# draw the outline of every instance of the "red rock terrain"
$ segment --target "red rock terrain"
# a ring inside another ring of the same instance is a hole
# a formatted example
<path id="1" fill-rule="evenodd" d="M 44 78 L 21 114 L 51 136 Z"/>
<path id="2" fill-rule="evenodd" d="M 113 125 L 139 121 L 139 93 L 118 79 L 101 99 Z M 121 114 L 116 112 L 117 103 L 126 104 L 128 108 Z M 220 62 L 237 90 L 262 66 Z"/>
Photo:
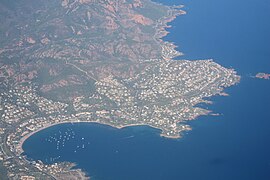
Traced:
<path id="1" fill-rule="evenodd" d="M 166 23 L 172 21 L 175 17 L 183 12 L 177 9 L 173 9 L 153 3 L 147 0 L 136 0 L 132 1 L 120 0 L 66 0 L 48 1 L 36 0 L 32 7 L 24 5 L 33 0 L 25 0 L 27 3 L 23 1 L 14 2 L 13 10 L 1 3 L 0 10 L 6 16 L 0 16 L 2 24 L 0 37 L 0 62 L 3 64 L 0 73 L 5 78 L 12 78 L 17 82 L 35 81 L 44 93 L 66 87 L 85 84 L 87 80 L 91 81 L 100 79 L 110 75 L 125 77 L 133 76 L 139 70 L 144 68 L 142 64 L 138 65 L 139 60 L 145 60 L 153 58 L 161 58 L 161 43 L 159 39 L 167 34 L 165 29 Z"/>

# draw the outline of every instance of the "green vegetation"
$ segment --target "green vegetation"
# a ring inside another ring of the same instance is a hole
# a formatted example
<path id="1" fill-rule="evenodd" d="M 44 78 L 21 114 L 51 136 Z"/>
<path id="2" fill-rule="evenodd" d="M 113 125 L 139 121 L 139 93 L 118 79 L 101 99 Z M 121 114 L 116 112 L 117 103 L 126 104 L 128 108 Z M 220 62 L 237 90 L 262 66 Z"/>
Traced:
<path id="1" fill-rule="evenodd" d="M 88 178 L 81 170 L 72 170 L 75 164 L 65 163 L 46 165 L 39 161 L 31 163 L 22 156 L 22 141 L 33 133 L 42 129 L 59 123 L 80 122 L 93 122 L 110 125 L 119 128 L 135 125 L 147 125 L 161 130 L 161 135 L 170 138 L 179 138 L 182 132 L 192 129 L 185 122 L 194 119 L 198 116 L 209 114 L 208 110 L 196 106 L 205 102 L 205 98 L 221 93 L 225 87 L 231 86 L 239 81 L 239 77 L 234 70 L 222 67 L 211 60 L 189 61 L 184 60 L 176 61 L 171 59 L 181 55 L 172 43 L 162 41 L 161 38 L 166 35 L 166 24 L 172 21 L 176 16 L 185 13 L 177 7 L 172 8 L 154 3 L 148 0 L 125 1 L 121 0 L 116 1 L 102 0 L 94 3 L 80 0 L 68 1 L 62 1 L 22 0 L 9 2 L 5 1 L 0 1 L 0 19 L 2 23 L 0 29 L 0 137 L 1 147 L 0 152 L 1 164 L 5 167 L 9 179 L 33 178 L 40 179 L 69 179 Z M 0 177 L 5 174 L 4 170 Z"/>

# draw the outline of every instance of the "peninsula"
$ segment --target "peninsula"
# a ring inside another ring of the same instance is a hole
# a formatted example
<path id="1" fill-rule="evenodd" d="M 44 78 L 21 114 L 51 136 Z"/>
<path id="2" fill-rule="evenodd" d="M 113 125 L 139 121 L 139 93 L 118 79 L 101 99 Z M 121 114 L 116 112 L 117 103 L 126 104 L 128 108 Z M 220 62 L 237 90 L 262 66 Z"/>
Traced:
<path id="1" fill-rule="evenodd" d="M 217 95 L 224 95 L 224 88 L 234 85 L 240 81 L 240 77 L 234 70 L 223 67 L 210 59 L 204 60 L 184 60 L 179 57 L 183 54 L 177 51 L 174 43 L 163 41 L 161 38 L 167 35 L 168 24 L 179 15 L 185 14 L 181 6 L 170 7 L 147 0 L 57 0 L 53 1 L 33 0 L 10 1 L 4 0 L 0 2 L 0 98 L 0 163 L 5 167 L 6 175 L 10 179 L 89 179 L 81 169 L 74 169 L 74 164 L 69 162 L 46 164 L 40 161 L 30 162 L 23 156 L 22 143 L 31 135 L 43 129 L 60 123 L 81 122 L 92 122 L 109 125 L 118 128 L 141 125 L 147 125 L 161 130 L 161 136 L 169 138 L 179 138 L 184 131 L 191 130 L 188 121 L 211 112 L 196 105 L 202 103 L 212 103 L 207 98 Z"/>

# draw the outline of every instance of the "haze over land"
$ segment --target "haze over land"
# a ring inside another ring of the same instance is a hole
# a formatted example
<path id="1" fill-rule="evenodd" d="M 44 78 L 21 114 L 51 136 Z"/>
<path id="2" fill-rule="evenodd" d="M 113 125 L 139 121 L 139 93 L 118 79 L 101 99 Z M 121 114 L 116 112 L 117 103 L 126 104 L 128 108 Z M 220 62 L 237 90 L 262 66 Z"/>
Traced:
<path id="1" fill-rule="evenodd" d="M 74 178 L 84 178 L 85 174 L 79 170 L 69 170 L 74 164 L 66 163 L 55 165 L 45 165 L 41 162 L 31 164 L 21 156 L 23 140 L 38 130 L 58 123 L 71 122 L 96 122 L 110 125 L 114 127 L 123 127 L 137 125 L 148 125 L 162 130 L 162 135 L 171 138 L 180 137 L 180 133 L 191 128 L 184 122 L 206 114 L 211 111 L 194 106 L 200 103 L 210 103 L 203 98 L 221 94 L 224 88 L 238 83 L 240 78 L 233 69 L 227 69 L 210 60 L 189 61 L 185 60 L 171 60 L 181 54 L 172 43 L 165 42 L 160 39 L 167 34 L 165 30 L 166 24 L 171 21 L 178 15 L 185 14 L 179 7 L 169 7 L 157 4 L 147 0 L 125 1 L 126 0 L 114 1 L 106 0 L 42 1 L 25 0 L 13 2 L 4 1 L 0 3 L 1 14 L 0 19 L 2 23 L 0 31 L 0 84 L 1 146 L 1 158 L 10 178 L 17 179 L 26 176 L 53 178 L 67 177 Z"/>

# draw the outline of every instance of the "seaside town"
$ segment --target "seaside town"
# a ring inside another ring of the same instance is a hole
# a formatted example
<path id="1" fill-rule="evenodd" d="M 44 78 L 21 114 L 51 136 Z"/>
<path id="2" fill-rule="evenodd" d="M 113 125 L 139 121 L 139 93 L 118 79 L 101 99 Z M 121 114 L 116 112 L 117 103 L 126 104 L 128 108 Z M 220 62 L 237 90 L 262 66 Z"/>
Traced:
<path id="1" fill-rule="evenodd" d="M 160 39 L 167 34 L 167 23 L 172 21 L 177 15 L 184 14 L 183 10 L 179 10 L 182 6 L 171 8 L 145 0 L 136 0 L 132 2 L 121 1 L 117 2 L 106 0 L 93 5 L 91 1 L 76 0 L 72 1 L 65 0 L 58 4 L 49 4 L 53 7 L 57 7 L 59 12 L 44 6 L 44 10 L 35 10 L 32 15 L 41 19 L 31 19 L 25 23 L 13 19 L 15 24 L 17 23 L 23 37 L 11 32 L 4 35 L 8 41 L 2 42 L 5 47 L 0 46 L 0 164 L 0 170 L 5 172 L 8 178 L 16 180 L 53 179 L 89 179 L 88 175 L 80 169 L 76 169 L 76 165 L 70 162 L 47 164 L 41 161 L 31 161 L 24 155 L 22 146 L 25 140 L 35 133 L 51 126 L 63 123 L 93 122 L 119 128 L 130 126 L 146 125 L 161 130 L 161 136 L 167 138 L 180 138 L 184 132 L 191 130 L 188 121 L 193 120 L 202 115 L 208 115 L 212 111 L 196 106 L 202 103 L 212 103 L 207 99 L 215 95 L 225 95 L 224 88 L 237 84 L 240 78 L 234 70 L 225 68 L 211 60 L 172 60 L 176 57 L 182 55 L 173 43 L 164 42 Z M 38 29 L 36 34 L 26 28 L 31 26 Z M 43 19 L 38 13 L 45 13 L 48 19 Z M 48 32 L 42 32 L 47 28 L 52 30 Z M 26 9 L 18 8 L 20 12 Z M 105 19 L 104 24 L 99 24 Z M 71 21 L 74 26 L 69 26 Z M 84 17 L 79 21 L 78 17 Z M 17 26 L 13 32 L 17 32 Z M 121 14 L 122 19 L 117 15 Z M 36 39 L 40 38 L 40 42 Z"/>
<path id="2" fill-rule="evenodd" d="M 51 174 L 70 172 L 65 167 L 66 171 L 61 170 L 64 168 L 62 164 L 46 165 L 39 161 L 30 166 L 22 155 L 22 142 L 33 133 L 39 130 L 59 123 L 76 122 L 95 122 L 112 126 L 118 128 L 137 125 L 147 125 L 162 130 L 162 136 L 170 138 L 180 138 L 181 132 L 190 130 L 190 127 L 186 124 L 186 120 L 191 120 L 201 115 L 206 115 L 210 111 L 195 106 L 200 103 L 209 103 L 205 98 L 221 93 L 224 87 L 231 86 L 239 81 L 239 76 L 237 76 L 234 70 L 224 68 L 210 60 L 187 61 L 183 60 L 179 61 L 169 60 L 157 60 L 149 61 L 147 68 L 141 73 L 132 78 L 126 79 L 117 79 L 112 76 L 109 76 L 95 83 L 96 91 L 91 97 L 76 97 L 71 105 L 59 102 L 54 102 L 38 95 L 33 84 L 27 84 L 18 86 L 8 87 L 2 84 L 6 90 L 1 93 L 1 148 L 0 158 L 8 169 L 10 177 L 24 176 L 29 173 L 29 169 L 34 169 L 33 173 L 39 172 L 41 177 L 44 172 Z M 68 109 L 74 109 L 69 112 Z"/>

